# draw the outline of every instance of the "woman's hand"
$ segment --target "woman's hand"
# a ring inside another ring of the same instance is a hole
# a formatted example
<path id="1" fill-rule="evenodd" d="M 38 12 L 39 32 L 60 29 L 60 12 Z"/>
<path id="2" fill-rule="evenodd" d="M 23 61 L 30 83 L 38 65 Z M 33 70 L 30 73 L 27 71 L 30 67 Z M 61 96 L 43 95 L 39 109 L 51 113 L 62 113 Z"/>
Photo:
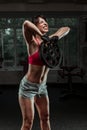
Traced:
<path id="1" fill-rule="evenodd" d="M 49 36 L 46 34 L 45 34 L 40 38 L 42 39 L 44 43 L 46 43 L 50 41 Z"/>

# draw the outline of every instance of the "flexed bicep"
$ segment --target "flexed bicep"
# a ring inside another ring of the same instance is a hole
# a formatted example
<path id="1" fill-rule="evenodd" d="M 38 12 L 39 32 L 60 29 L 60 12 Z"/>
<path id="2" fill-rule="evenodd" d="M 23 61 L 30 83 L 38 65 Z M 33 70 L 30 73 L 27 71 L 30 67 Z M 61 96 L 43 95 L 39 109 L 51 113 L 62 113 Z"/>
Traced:
<path id="1" fill-rule="evenodd" d="M 30 28 L 27 28 L 27 27 L 23 25 L 22 32 L 23 30 L 23 36 L 27 44 L 28 42 L 28 44 L 31 43 L 32 39 L 32 37 L 33 33 L 28 29 Z"/>
<path id="2" fill-rule="evenodd" d="M 23 34 L 25 39 L 29 44 L 32 40 L 32 36 L 35 36 L 37 34 L 40 36 L 42 36 L 42 34 L 39 29 L 38 29 L 36 25 L 35 25 L 31 22 L 27 20 L 23 23 Z"/>

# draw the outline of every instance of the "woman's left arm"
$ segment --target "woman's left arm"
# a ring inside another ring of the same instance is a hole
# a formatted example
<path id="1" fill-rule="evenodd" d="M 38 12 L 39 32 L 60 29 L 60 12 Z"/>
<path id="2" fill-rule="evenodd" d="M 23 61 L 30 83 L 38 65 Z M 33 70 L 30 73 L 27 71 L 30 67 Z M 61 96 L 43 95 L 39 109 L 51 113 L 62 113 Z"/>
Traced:
<path id="1" fill-rule="evenodd" d="M 60 39 L 65 36 L 69 33 L 70 29 L 69 27 L 60 27 L 62 28 L 58 29 L 58 31 L 57 31 L 53 34 L 49 36 L 50 38 L 54 36 L 58 36 L 58 39 Z"/>

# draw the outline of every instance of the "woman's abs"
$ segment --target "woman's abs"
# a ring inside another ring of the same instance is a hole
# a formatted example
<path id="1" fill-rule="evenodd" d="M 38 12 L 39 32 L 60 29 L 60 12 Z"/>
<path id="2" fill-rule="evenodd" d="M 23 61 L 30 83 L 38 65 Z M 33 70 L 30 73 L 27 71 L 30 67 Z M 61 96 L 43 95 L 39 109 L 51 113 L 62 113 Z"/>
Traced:
<path id="1" fill-rule="evenodd" d="M 40 83 L 46 81 L 47 77 L 47 73 L 44 72 L 44 70 L 35 70 L 37 71 L 33 70 L 29 70 L 26 75 L 26 78 L 30 81 L 34 83 Z"/>

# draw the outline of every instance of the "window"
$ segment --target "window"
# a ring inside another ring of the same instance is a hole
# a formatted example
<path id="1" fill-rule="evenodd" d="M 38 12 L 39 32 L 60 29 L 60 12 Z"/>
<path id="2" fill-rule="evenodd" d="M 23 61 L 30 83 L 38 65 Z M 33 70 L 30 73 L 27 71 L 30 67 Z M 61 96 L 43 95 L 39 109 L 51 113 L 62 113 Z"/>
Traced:
<path id="1" fill-rule="evenodd" d="M 25 19 L 28 19 L 27 18 L 0 18 L 0 58 L 3 58 L 3 62 L 2 67 L 3 70 L 7 69 L 10 70 L 22 70 L 23 68 L 23 61 L 24 63 L 27 59 L 26 60 L 27 55 L 27 51 L 25 42 L 23 37 L 22 30 L 22 25 Z M 67 36 L 63 38 L 59 41 L 59 45 L 63 52 L 63 63 L 64 65 L 71 64 L 69 65 L 76 64 L 74 65 L 78 64 L 77 58 L 78 56 L 78 40 L 77 42 L 78 36 L 78 22 L 79 24 L 78 18 L 71 18 L 73 17 L 68 18 L 48 17 L 47 18 L 49 25 L 50 30 L 50 34 L 54 33 L 57 29 L 63 26 L 70 26 L 71 30 L 68 36 Z M 31 17 L 28 17 L 29 20 Z"/>
<path id="2" fill-rule="evenodd" d="M 11 18 L 1 18 L 0 21 L 0 44 L 1 42 L 0 47 L 0 55 L 3 59 L 2 69 L 7 70 L 5 69 L 10 70 L 22 70 L 23 66 L 22 68 L 22 63 L 25 59 L 27 55 L 26 48 L 26 44 L 25 46 L 24 39 L 22 33 L 22 24 L 24 20 L 24 18 L 15 18 L 17 19 Z"/>

